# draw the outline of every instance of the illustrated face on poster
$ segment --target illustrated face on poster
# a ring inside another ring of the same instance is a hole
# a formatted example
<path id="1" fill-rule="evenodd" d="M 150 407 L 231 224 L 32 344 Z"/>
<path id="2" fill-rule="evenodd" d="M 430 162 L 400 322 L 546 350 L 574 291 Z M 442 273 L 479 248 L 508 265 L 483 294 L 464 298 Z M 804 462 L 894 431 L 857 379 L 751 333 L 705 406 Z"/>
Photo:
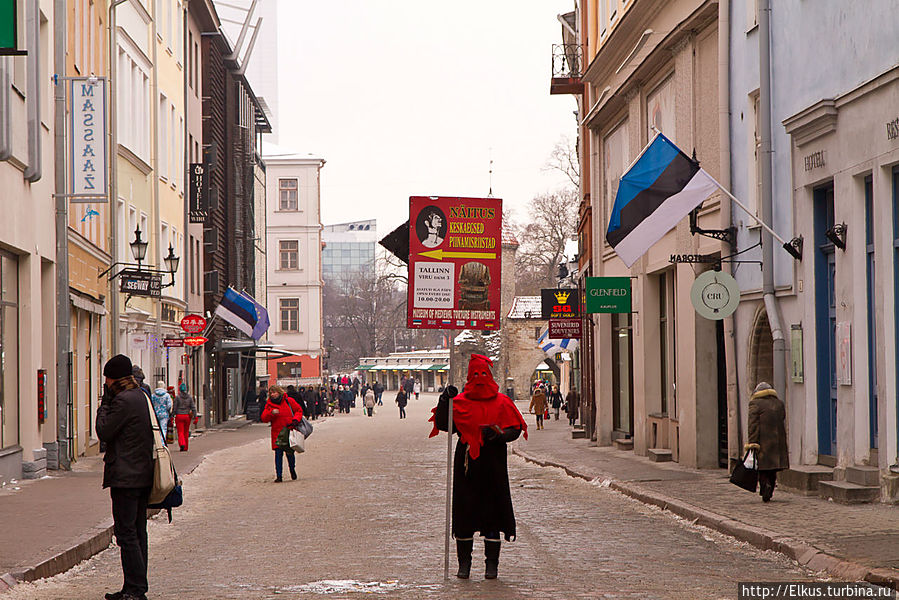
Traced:
<path id="1" fill-rule="evenodd" d="M 425 197 L 410 197 L 409 270 L 408 315 L 406 324 L 410 328 L 461 329 L 497 330 L 500 326 L 500 303 L 502 207 L 501 199 L 492 198 Z"/>
<path id="2" fill-rule="evenodd" d="M 431 248 L 437 248 L 442 244 L 446 236 L 447 226 L 447 220 L 445 214 L 439 207 L 431 205 L 427 207 L 419 213 L 416 223 L 415 232 L 424 247 Z"/>

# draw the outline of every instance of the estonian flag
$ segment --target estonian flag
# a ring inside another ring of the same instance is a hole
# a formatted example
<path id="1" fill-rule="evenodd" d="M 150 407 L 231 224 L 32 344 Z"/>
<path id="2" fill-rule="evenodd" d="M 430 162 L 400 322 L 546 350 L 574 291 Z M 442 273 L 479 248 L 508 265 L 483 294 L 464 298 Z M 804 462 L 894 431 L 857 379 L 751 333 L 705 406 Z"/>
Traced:
<path id="1" fill-rule="evenodd" d="M 249 336 L 256 340 L 260 339 L 270 326 L 267 310 L 247 294 L 238 292 L 229 286 L 224 294 L 221 304 L 215 309 L 215 314 Z"/>
<path id="2" fill-rule="evenodd" d="M 663 135 L 659 133 L 646 148 L 629 170 L 621 177 L 606 236 L 607 240 L 628 268 L 682 219 L 718 189 L 718 184 L 695 162 Z"/>

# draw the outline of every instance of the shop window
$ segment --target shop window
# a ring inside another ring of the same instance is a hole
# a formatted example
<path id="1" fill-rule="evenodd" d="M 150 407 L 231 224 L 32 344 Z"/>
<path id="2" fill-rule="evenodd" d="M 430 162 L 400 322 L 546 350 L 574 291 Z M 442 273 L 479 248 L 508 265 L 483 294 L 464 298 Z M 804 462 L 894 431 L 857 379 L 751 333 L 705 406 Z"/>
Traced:
<path id="1" fill-rule="evenodd" d="M 10 447 L 18 444 L 19 421 L 18 358 L 19 354 L 18 339 L 18 313 L 17 309 L 18 291 L 18 280 L 17 261 L 14 256 L 0 252 L 0 448 Z"/>

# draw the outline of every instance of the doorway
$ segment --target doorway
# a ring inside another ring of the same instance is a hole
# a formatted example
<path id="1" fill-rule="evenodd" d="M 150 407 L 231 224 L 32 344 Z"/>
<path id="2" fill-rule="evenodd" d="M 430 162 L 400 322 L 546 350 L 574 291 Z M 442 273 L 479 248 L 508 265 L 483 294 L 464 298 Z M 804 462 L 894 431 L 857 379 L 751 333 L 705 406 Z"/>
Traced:
<path id="1" fill-rule="evenodd" d="M 814 191 L 815 267 L 816 290 L 815 296 L 817 352 L 818 456 L 836 457 L 837 405 L 837 361 L 836 334 L 835 253 L 834 244 L 827 239 L 825 232 L 833 227 L 835 221 L 834 214 L 834 187 L 832 182 Z"/>

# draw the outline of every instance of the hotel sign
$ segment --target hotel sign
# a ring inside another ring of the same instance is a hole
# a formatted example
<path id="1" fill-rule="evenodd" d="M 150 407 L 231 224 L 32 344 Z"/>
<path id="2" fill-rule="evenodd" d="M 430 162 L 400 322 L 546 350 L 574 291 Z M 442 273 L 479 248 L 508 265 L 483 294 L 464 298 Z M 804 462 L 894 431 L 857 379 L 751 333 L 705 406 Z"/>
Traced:
<path id="1" fill-rule="evenodd" d="M 206 222 L 208 211 L 207 207 L 208 203 L 207 197 L 208 191 L 208 186 L 207 169 L 205 163 L 191 163 L 189 166 L 189 222 L 192 224 L 201 224 Z"/>
<path id="2" fill-rule="evenodd" d="M 69 148 L 71 177 L 71 192 L 70 197 L 73 202 L 106 202 L 108 198 L 107 193 L 107 159 L 106 82 L 105 78 L 74 78 L 70 80 L 71 99 Z"/>
<path id="3" fill-rule="evenodd" d="M 632 313 L 631 281 L 630 277 L 586 277 L 586 313 Z"/>

